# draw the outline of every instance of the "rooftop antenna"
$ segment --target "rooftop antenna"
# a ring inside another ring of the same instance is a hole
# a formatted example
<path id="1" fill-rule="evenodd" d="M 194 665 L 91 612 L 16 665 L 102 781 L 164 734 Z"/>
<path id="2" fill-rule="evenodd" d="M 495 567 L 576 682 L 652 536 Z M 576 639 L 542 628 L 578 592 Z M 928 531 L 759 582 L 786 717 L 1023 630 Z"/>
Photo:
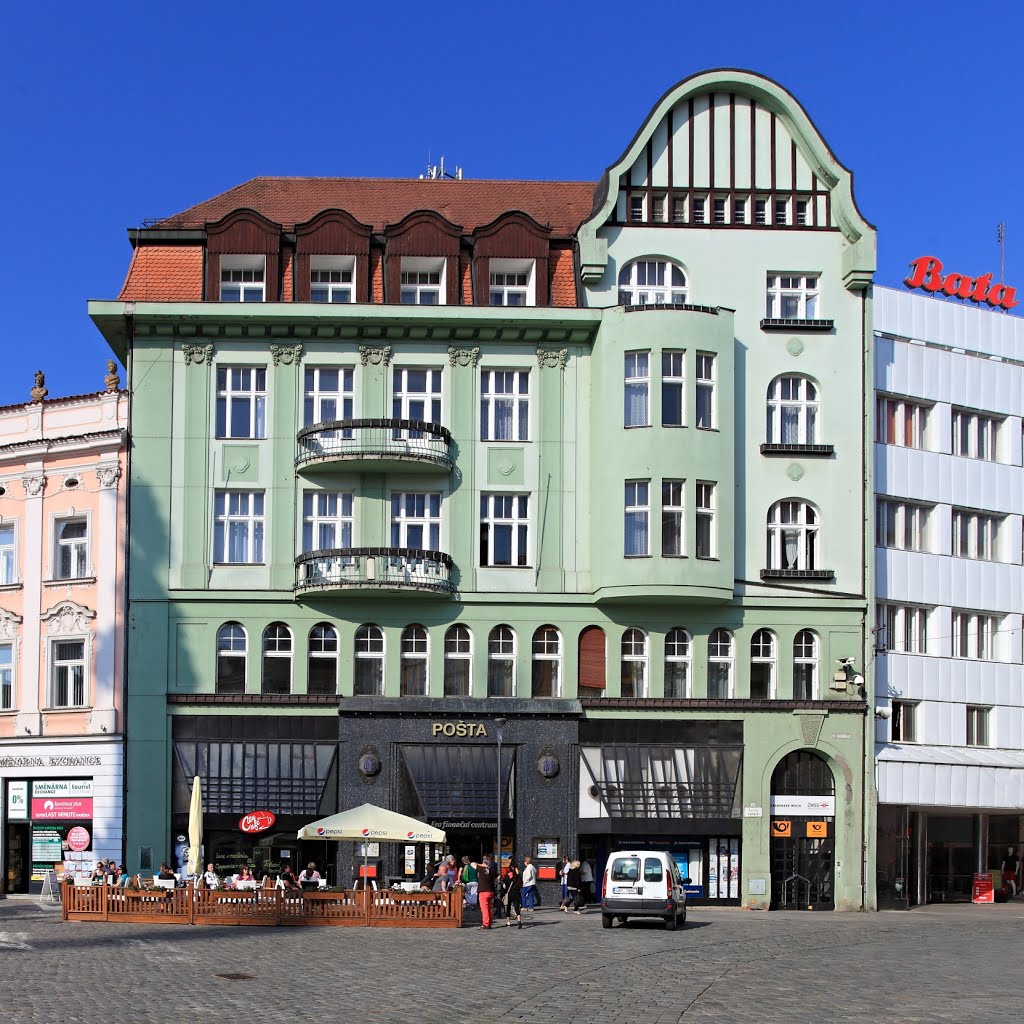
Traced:
<path id="1" fill-rule="evenodd" d="M 430 158 L 428 154 L 428 164 L 426 169 L 426 173 L 419 176 L 420 180 L 428 179 L 431 180 L 441 180 L 445 179 L 458 180 L 463 180 L 463 168 L 457 165 L 454 174 L 446 170 L 445 157 L 441 156 L 439 165 L 430 165 Z"/>

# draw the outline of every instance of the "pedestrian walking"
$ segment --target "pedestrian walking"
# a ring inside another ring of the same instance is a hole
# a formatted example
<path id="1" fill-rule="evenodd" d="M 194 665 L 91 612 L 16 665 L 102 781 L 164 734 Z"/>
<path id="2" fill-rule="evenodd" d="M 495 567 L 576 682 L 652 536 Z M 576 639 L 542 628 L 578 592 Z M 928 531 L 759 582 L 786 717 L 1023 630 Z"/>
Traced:
<path id="1" fill-rule="evenodd" d="M 489 856 L 485 855 L 480 863 L 473 862 L 471 866 L 477 871 L 478 896 L 482 917 L 481 929 L 492 929 L 496 882 L 496 873 L 494 865 Z"/>
<path id="2" fill-rule="evenodd" d="M 525 856 L 522 872 L 522 904 L 524 912 L 534 913 L 536 906 L 537 878 L 537 868 L 533 865 L 531 856 Z"/>
<path id="3" fill-rule="evenodd" d="M 581 903 L 595 903 L 594 890 L 594 874 L 588 859 L 584 859 L 580 862 L 581 898 Z"/>
<path id="4" fill-rule="evenodd" d="M 465 888 L 465 900 L 466 904 L 476 906 L 478 903 L 478 891 L 477 872 L 474 866 L 470 862 L 469 856 L 463 856 L 460 880 Z"/>
<path id="5" fill-rule="evenodd" d="M 511 927 L 513 916 L 517 922 L 518 928 L 522 929 L 522 905 L 521 901 L 522 885 L 522 878 L 519 868 L 511 859 L 506 869 L 502 872 L 501 885 L 501 895 L 502 905 L 506 919 L 506 927 Z"/>
<path id="6" fill-rule="evenodd" d="M 561 885 L 561 906 L 565 904 L 568 898 L 567 885 L 567 877 L 570 866 L 569 856 L 563 854 L 562 863 L 559 873 L 559 878 Z"/>
<path id="7" fill-rule="evenodd" d="M 572 861 L 566 874 L 566 881 L 567 897 L 560 908 L 568 913 L 570 904 L 577 915 L 581 914 L 579 898 L 581 885 L 580 874 L 580 863 L 577 859 Z"/>

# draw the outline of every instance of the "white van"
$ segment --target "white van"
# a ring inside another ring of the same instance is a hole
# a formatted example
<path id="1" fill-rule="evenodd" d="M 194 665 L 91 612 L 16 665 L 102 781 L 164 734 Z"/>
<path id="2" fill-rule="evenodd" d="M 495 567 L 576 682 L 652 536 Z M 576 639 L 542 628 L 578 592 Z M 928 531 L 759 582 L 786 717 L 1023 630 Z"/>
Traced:
<path id="1" fill-rule="evenodd" d="M 603 928 L 611 928 L 616 917 L 622 924 L 630 917 L 661 917 L 667 929 L 674 930 L 686 921 L 686 895 L 684 887 L 691 879 L 681 879 L 677 864 L 667 852 L 638 850 L 613 852 L 608 858 L 604 873 L 601 903 Z"/>

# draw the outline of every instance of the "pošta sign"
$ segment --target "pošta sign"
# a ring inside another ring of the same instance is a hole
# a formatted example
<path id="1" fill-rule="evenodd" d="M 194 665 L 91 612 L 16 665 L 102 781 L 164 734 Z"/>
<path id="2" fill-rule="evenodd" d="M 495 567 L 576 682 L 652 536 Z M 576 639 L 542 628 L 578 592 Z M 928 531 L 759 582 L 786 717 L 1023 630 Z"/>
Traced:
<path id="1" fill-rule="evenodd" d="M 431 726 L 431 736 L 441 735 L 447 737 L 470 737 L 477 736 L 484 737 L 488 735 L 485 725 L 481 723 L 460 721 L 456 722 L 434 722 Z"/>
<path id="2" fill-rule="evenodd" d="M 262 832 L 271 828 L 274 824 L 276 819 L 274 813 L 264 810 L 259 810 L 248 813 L 239 820 L 239 827 L 242 832 L 250 834 Z"/>
<path id="3" fill-rule="evenodd" d="M 942 262 L 934 256 L 921 256 L 910 263 L 912 273 L 903 282 L 910 288 L 921 288 L 926 291 L 969 300 L 978 303 L 985 302 L 991 307 L 1009 310 L 1020 304 L 1016 297 L 1016 289 L 1003 283 L 992 283 L 993 273 L 986 273 L 976 278 L 954 272 L 945 274 Z"/>

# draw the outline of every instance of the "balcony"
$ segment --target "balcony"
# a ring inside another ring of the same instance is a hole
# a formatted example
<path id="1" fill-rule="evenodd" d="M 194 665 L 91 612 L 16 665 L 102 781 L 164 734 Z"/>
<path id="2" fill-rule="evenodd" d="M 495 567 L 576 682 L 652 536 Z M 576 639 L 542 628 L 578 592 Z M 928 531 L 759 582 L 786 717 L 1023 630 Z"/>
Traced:
<path id="1" fill-rule="evenodd" d="M 449 555 L 439 551 L 414 548 L 355 547 L 338 549 L 322 549 L 302 554 L 295 560 L 295 594 L 354 592 L 392 594 L 406 592 L 431 593 L 446 597 L 453 595 L 456 589 L 453 577 L 453 564 Z"/>
<path id="2" fill-rule="evenodd" d="M 445 427 L 425 421 L 383 418 L 379 419 L 352 419 L 325 421 L 303 428 L 298 432 L 295 465 L 300 470 L 327 469 L 340 466 L 353 470 L 394 469 L 450 472 L 454 464 L 451 452 L 451 434 Z"/>

